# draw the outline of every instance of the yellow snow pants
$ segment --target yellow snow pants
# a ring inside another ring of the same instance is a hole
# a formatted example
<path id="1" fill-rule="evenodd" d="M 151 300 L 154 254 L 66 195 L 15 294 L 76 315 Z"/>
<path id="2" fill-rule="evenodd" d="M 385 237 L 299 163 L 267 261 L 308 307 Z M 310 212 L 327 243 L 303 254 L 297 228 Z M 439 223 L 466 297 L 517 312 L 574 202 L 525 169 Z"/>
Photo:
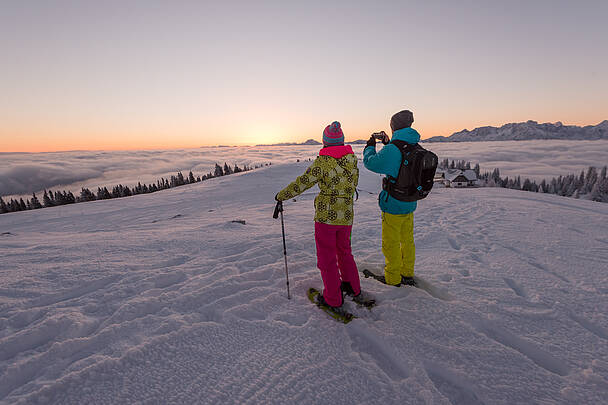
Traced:
<path id="1" fill-rule="evenodd" d="M 387 284 L 396 285 L 401 281 L 401 276 L 410 277 L 414 277 L 415 252 L 415 248 L 413 232 L 413 213 L 402 215 L 395 215 L 383 212 L 382 215 L 382 251 L 385 257 L 385 277 Z"/>

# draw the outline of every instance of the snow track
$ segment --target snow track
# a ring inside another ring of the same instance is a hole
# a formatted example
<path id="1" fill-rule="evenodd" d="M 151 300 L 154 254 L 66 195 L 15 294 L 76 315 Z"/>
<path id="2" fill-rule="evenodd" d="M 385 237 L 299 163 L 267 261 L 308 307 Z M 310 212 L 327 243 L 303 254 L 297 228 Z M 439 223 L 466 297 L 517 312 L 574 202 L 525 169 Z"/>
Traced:
<path id="1" fill-rule="evenodd" d="M 308 287 L 322 288 L 315 257 L 312 197 L 307 195 L 285 203 L 285 220 L 292 299 L 287 301 L 280 222 L 272 219 L 274 193 L 304 170 L 306 163 L 276 166 L 147 195 L 2 215 L 0 225 L 0 404 L 155 403 L 266 404 L 334 402 L 338 403 L 433 404 L 601 403 L 608 394 L 608 236 L 608 204 L 502 189 L 436 189 L 415 213 L 416 271 L 423 288 L 390 287 L 362 277 L 362 287 L 377 297 L 378 306 L 371 311 L 345 303 L 359 318 L 344 327 L 310 304 L 305 294 Z M 381 271 L 380 222 L 375 194 L 359 193 L 352 241 L 359 268 Z M 363 190 L 379 190 L 380 178 L 362 168 L 360 186 Z"/>

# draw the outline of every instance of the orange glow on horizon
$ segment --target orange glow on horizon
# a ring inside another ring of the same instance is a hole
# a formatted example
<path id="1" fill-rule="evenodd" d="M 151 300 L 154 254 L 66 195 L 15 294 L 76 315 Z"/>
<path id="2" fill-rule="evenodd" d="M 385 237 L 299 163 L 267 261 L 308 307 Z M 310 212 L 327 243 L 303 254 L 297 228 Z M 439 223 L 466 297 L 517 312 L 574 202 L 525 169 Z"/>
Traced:
<path id="1" fill-rule="evenodd" d="M 254 146 L 260 144 L 297 143 L 312 139 L 322 142 L 321 130 L 296 131 L 264 125 L 254 125 L 246 130 L 224 133 L 211 129 L 202 131 L 187 130 L 181 135 L 174 135 L 180 131 L 156 131 L 143 135 L 144 130 L 137 133 L 94 130 L 90 131 L 72 130 L 47 132 L 43 135 L 36 131 L 20 131 L 0 130 L 0 152 L 23 152 L 27 153 L 87 150 L 106 150 L 110 151 L 127 150 L 156 150 L 187 149 L 218 146 Z M 474 122 L 454 122 L 442 125 L 436 122 L 434 126 L 417 125 L 415 121 L 413 127 L 420 133 L 423 140 L 435 136 L 447 136 L 465 129 L 472 130 L 478 127 L 487 126 L 500 127 L 506 123 L 490 123 L 483 121 Z M 350 128 L 343 123 L 346 142 L 368 139 L 370 133 L 380 130 L 390 133 L 388 122 L 384 126 L 364 128 Z M 601 120 L 597 122 L 563 122 L 564 125 L 573 125 L 582 126 L 599 124 Z M 541 124 L 546 121 L 535 120 Z M 214 135 L 201 135 L 205 133 Z"/>

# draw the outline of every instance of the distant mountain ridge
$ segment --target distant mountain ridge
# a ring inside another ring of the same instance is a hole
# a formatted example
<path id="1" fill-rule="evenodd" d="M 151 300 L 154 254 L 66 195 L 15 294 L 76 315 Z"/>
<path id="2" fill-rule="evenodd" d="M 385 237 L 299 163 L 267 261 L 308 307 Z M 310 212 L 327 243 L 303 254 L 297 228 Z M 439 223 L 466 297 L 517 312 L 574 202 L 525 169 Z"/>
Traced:
<path id="1" fill-rule="evenodd" d="M 531 120 L 526 122 L 506 124 L 498 128 L 490 126 L 480 127 L 470 131 L 466 129 L 455 133 L 448 137 L 440 136 L 433 137 L 423 140 L 423 142 L 465 142 L 488 141 L 525 140 L 548 139 L 581 140 L 591 140 L 608 139 L 608 120 L 605 120 L 595 126 L 591 125 L 582 127 L 571 125 L 564 125 L 560 122 L 539 124 L 538 122 Z"/>
<path id="2" fill-rule="evenodd" d="M 259 144 L 255 146 L 286 146 L 305 145 L 321 145 L 321 143 L 313 139 L 308 139 L 307 141 L 300 143 L 286 143 L 266 144 Z"/>
<path id="3" fill-rule="evenodd" d="M 255 146 L 288 146 L 309 145 L 322 145 L 322 143 L 313 139 L 308 139 L 307 141 L 300 143 L 287 143 L 265 144 L 259 144 Z M 366 144 L 367 140 L 357 140 L 353 141 L 345 142 L 345 144 L 351 144 L 355 145 L 360 144 Z"/>

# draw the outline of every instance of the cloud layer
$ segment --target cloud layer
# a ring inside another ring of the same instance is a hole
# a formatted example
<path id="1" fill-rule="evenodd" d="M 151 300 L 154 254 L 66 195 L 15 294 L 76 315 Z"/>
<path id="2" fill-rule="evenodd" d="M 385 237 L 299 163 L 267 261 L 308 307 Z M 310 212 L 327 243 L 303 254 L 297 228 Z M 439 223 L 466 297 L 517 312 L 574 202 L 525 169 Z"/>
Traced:
<path id="1" fill-rule="evenodd" d="M 215 163 L 235 165 L 292 162 L 298 159 L 314 158 L 320 150 L 318 146 L 275 146 L 271 147 L 214 147 L 178 150 L 134 151 L 86 151 L 39 153 L 0 153 L 0 195 L 5 197 L 29 195 L 48 188 L 79 192 L 81 187 L 95 188 L 120 184 L 131 186 L 138 182 L 151 183 L 162 177 L 166 178 L 181 170 L 186 175 L 190 170 L 197 176 L 211 171 Z M 424 144 L 441 158 L 458 159 L 480 164 L 482 171 L 499 168 L 503 176 L 520 176 L 540 180 L 570 173 L 578 173 L 591 165 L 600 166 L 608 164 L 608 141 L 584 141 L 541 140 L 537 141 L 519 141 Z M 361 157 L 364 145 L 354 145 L 356 155 Z"/>

